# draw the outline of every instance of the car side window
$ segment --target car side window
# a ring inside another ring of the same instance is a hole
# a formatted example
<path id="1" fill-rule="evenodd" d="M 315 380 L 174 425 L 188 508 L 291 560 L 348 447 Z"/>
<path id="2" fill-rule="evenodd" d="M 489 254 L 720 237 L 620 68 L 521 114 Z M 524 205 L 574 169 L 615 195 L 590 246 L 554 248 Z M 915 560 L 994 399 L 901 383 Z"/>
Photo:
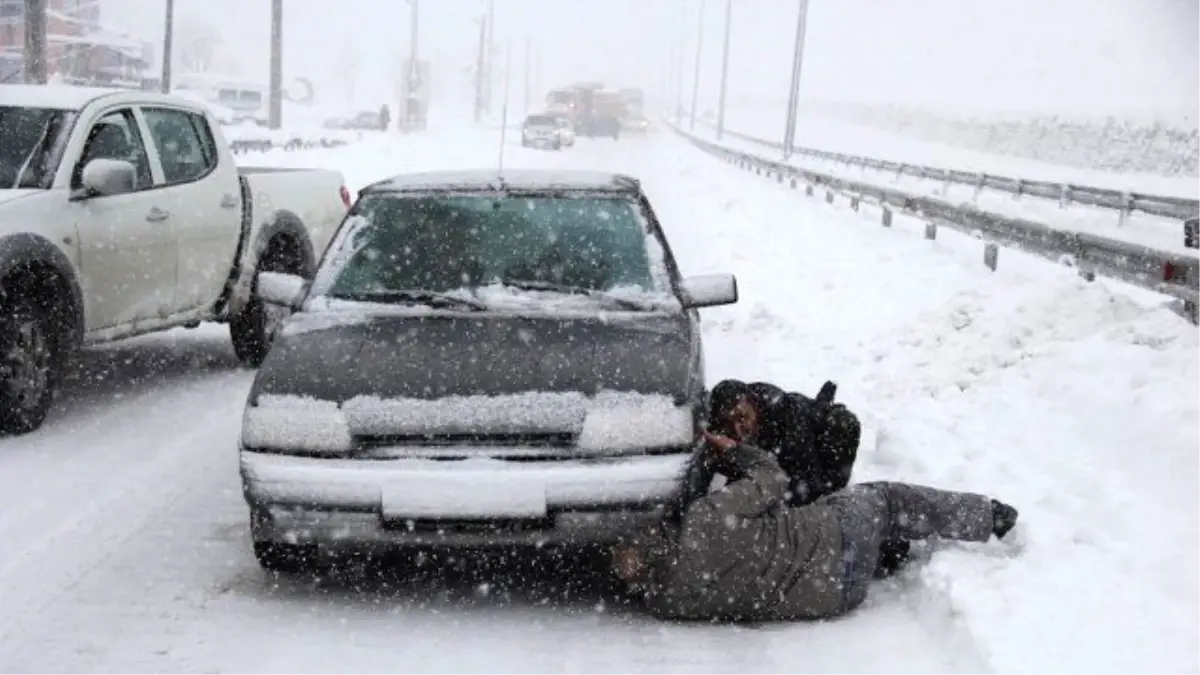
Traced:
<path id="1" fill-rule="evenodd" d="M 106 114 L 95 122 L 89 131 L 80 160 L 73 171 L 72 186 L 81 186 L 83 168 L 93 159 L 108 159 L 130 162 L 135 168 L 136 181 L 135 190 L 145 190 L 154 186 L 146 147 L 131 109 L 121 109 Z"/>
<path id="2" fill-rule="evenodd" d="M 166 184 L 170 185 L 198 180 L 214 170 L 217 164 L 215 143 L 205 118 L 200 114 L 169 108 L 144 107 L 142 111 L 152 139 L 158 151 Z"/>

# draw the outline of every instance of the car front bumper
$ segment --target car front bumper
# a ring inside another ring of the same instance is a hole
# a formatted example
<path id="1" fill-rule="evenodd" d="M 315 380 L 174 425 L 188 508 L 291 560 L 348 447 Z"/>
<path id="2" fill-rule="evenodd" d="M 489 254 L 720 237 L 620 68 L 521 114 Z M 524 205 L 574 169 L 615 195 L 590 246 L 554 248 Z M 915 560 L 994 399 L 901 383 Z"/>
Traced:
<path id="1" fill-rule="evenodd" d="M 442 461 L 414 459 L 388 460 L 325 459 L 241 451 L 241 467 L 244 495 L 251 509 L 253 535 L 256 541 L 296 544 L 316 544 L 333 547 L 398 546 L 476 547 L 518 545 L 577 545 L 610 543 L 660 521 L 667 505 L 678 497 L 689 458 L 687 454 L 532 462 L 495 460 Z M 463 507 L 462 500 L 478 502 L 478 495 L 489 495 L 482 503 Z M 488 498 L 497 510 L 489 514 Z"/>

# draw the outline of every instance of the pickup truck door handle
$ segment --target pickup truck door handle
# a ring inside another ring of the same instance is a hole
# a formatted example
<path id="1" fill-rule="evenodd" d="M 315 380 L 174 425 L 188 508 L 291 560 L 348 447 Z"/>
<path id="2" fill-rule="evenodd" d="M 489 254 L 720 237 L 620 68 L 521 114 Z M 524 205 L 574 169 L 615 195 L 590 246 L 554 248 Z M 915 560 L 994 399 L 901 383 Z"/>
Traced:
<path id="1" fill-rule="evenodd" d="M 222 208 L 231 209 L 236 208 L 240 205 L 240 201 L 233 195 L 227 194 L 221 199 L 220 205 Z"/>
<path id="2" fill-rule="evenodd" d="M 146 216 L 146 221 L 155 222 L 164 221 L 170 217 L 171 213 L 154 206 Z"/>

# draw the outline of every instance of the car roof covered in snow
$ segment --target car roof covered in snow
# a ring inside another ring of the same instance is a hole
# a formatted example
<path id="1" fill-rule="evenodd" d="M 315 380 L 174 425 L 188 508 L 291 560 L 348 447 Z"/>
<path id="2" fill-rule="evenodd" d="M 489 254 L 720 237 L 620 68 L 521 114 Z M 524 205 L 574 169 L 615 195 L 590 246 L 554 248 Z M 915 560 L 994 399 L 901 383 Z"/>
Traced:
<path id="1" fill-rule="evenodd" d="M 582 170 L 546 170 L 528 169 L 512 170 L 481 169 L 461 171 L 441 171 L 404 174 L 366 186 L 360 194 L 392 192 L 483 191 L 576 191 L 626 193 L 636 193 L 639 189 L 639 182 L 635 178 L 623 174 Z"/>
<path id="2" fill-rule="evenodd" d="M 62 110 L 78 111 L 96 99 L 111 97 L 116 101 L 138 104 L 166 103 L 191 107 L 203 107 L 190 99 L 148 91 L 76 86 L 56 85 L 1 84 L 0 89 L 0 105 L 19 107 L 48 108 Z"/>

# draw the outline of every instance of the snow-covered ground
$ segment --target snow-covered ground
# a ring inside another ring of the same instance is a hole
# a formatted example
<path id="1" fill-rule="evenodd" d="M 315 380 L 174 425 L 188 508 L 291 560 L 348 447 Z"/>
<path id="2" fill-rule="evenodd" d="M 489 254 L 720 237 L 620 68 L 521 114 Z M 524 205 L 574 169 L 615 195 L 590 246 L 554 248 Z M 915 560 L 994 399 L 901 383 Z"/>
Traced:
<path id="1" fill-rule="evenodd" d="M 1173 177 L 1148 174 L 1124 173 L 1084 169 L 1025 158 L 976 151 L 947 144 L 929 142 L 866 126 L 844 122 L 822 115 L 802 112 L 796 128 L 795 145 L 914 164 L 1038 180 L 1170 196 L 1193 198 L 1200 196 L 1200 185 L 1194 177 Z M 731 106 L 726 112 L 726 128 L 766 140 L 782 141 L 786 106 L 782 102 L 773 108 Z"/>
<path id="2" fill-rule="evenodd" d="M 1023 523 L 1009 544 L 922 546 L 919 562 L 895 580 L 878 584 L 865 607 L 838 621 L 745 627 L 663 624 L 611 604 L 602 591 L 533 560 L 487 564 L 463 560 L 407 578 L 378 569 L 347 571 L 323 582 L 269 579 L 252 560 L 234 450 L 250 372 L 237 367 L 224 328 L 206 325 L 87 352 L 47 425 L 35 435 L 0 440 L 0 542 L 0 671 L 448 671 L 963 672 L 968 671 L 1179 672 L 1200 670 L 1200 560 L 1197 445 L 1200 440 L 1200 347 L 1196 330 L 1148 295 L 1103 282 L 1086 284 L 1070 271 L 1004 251 L 996 274 L 982 267 L 978 242 L 946 232 L 934 243 L 920 238 L 918 223 L 900 217 L 892 230 L 878 227 L 875 214 L 831 207 L 717 162 L 670 134 L 617 142 L 584 140 L 561 154 L 508 146 L 506 165 L 623 170 L 643 178 L 686 275 L 728 270 L 740 275 L 742 302 L 704 313 L 709 377 L 763 378 L 811 392 L 830 377 L 870 429 L 854 479 L 901 479 L 993 494 L 1022 508 Z M 402 170 L 493 166 L 497 137 L 466 129 L 333 149 L 259 155 L 252 162 L 328 165 L 345 171 L 352 188 Z"/>
<path id="3" fill-rule="evenodd" d="M 1122 223 L 1116 210 L 1071 204 L 1061 208 L 1058 201 L 1025 196 L 1019 198 L 1009 193 L 985 189 L 976 197 L 974 185 L 955 184 L 876 170 L 796 154 L 791 161 L 795 165 L 849 179 L 891 187 L 917 194 L 937 197 L 955 203 L 971 203 L 979 208 L 1004 215 L 1032 220 L 1058 228 L 1094 234 L 1194 256 L 1195 250 L 1184 247 L 1182 221 L 1135 212 Z M 912 159 L 906 148 L 914 142 L 894 137 L 870 148 L 854 150 L 836 148 L 825 139 L 840 138 L 831 134 L 809 143 L 797 139 L 797 144 L 880 158 L 965 170 L 980 170 L 980 164 L 952 164 L 955 155 L 949 152 L 941 162 Z M 727 135 L 719 143 L 736 150 L 778 161 L 778 151 L 737 137 Z M 986 170 L 994 174 L 1043 180 L 1075 180 L 1092 187 L 1105 187 L 1106 183 L 1086 183 L 1080 178 L 1041 178 L 1046 173 L 1006 173 L 998 168 Z M 698 122 L 694 134 L 715 141 L 715 128 Z M 864 134 L 883 133 L 865 128 Z M 1135 177 L 1132 183 L 1140 183 L 1145 177 Z M 727 128 L 740 131 L 730 123 Z M 998 160 L 1012 159 L 993 156 Z M 1171 191 L 1155 194 L 1175 194 Z M 1117 179 L 1107 175 L 1110 182 Z M 691 129 L 685 122 L 684 129 Z"/>

